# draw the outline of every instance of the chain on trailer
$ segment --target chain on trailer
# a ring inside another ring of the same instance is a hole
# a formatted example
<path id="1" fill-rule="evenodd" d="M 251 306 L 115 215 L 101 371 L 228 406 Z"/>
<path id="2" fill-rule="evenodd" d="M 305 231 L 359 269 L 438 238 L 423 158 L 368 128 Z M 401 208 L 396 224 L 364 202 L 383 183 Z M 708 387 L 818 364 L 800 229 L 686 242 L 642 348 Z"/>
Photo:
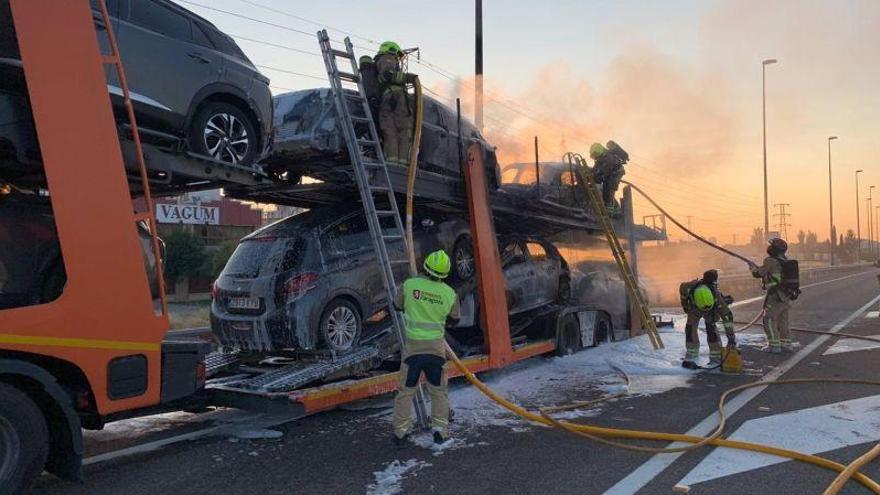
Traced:
<path id="1" fill-rule="evenodd" d="M 408 258 L 392 259 L 385 241 L 401 242 L 405 253 L 410 252 L 381 143 L 365 92 L 350 38 L 344 40 L 345 50 L 334 49 L 326 30 L 320 30 L 317 34 L 329 80 L 336 104 L 338 119 L 342 128 L 377 259 L 381 269 L 383 283 L 388 299 L 388 310 L 402 351 L 405 345 L 403 316 L 392 306 L 400 286 L 395 279 L 393 265 L 410 263 Z M 417 419 L 421 427 L 428 427 L 428 419 L 423 388 L 420 384 L 414 399 Z M 340 71 L 337 66 L 337 57 L 351 62 L 351 72 Z M 391 232 L 383 231 L 381 218 L 392 218 L 395 229 Z M 377 209 L 376 198 L 388 203 L 386 211 Z M 360 135 L 355 127 L 357 123 L 361 131 Z M 344 82 L 350 83 L 348 87 L 344 86 Z"/>

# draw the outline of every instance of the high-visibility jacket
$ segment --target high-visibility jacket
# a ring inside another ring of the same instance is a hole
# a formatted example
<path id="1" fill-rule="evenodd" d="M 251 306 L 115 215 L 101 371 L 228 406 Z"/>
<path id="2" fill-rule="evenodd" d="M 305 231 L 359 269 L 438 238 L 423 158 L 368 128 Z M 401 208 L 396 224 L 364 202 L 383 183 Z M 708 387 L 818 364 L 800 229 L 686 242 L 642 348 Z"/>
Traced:
<path id="1" fill-rule="evenodd" d="M 437 281 L 422 277 L 414 277 L 406 280 L 403 285 L 402 293 L 406 339 L 406 355 L 423 354 L 432 354 L 445 357 L 444 335 L 447 319 L 457 306 L 457 294 L 451 287 L 441 281 Z"/>

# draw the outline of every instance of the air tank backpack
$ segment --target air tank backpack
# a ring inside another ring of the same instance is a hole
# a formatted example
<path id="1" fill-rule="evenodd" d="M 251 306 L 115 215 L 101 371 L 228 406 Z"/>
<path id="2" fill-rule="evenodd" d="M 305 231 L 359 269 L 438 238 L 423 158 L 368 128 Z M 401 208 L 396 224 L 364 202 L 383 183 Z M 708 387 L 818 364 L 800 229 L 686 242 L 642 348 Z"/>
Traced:
<path id="1" fill-rule="evenodd" d="M 799 269 L 798 260 L 780 259 L 782 270 L 782 280 L 779 288 L 792 300 L 797 299 L 801 292 L 800 288 Z"/>

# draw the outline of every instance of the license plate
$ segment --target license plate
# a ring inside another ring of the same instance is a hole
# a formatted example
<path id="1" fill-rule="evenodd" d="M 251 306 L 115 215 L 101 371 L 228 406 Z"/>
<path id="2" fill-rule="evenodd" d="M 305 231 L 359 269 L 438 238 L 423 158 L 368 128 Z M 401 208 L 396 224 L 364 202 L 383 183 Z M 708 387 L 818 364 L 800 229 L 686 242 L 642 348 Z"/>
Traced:
<path id="1" fill-rule="evenodd" d="M 260 307 L 260 302 L 259 298 L 241 297 L 230 297 L 228 303 L 228 307 L 231 309 L 237 309 L 258 310 Z"/>

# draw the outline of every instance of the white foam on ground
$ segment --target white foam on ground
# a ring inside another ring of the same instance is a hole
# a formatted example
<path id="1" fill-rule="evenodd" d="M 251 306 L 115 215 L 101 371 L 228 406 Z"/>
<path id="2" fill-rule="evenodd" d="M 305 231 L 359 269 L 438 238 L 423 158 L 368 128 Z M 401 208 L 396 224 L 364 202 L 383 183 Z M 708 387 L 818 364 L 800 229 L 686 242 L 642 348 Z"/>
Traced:
<path id="1" fill-rule="evenodd" d="M 880 318 L 880 311 L 870 311 L 865 314 L 865 318 Z"/>
<path id="2" fill-rule="evenodd" d="M 583 350 L 573 355 L 562 357 L 536 358 L 512 365 L 504 369 L 482 374 L 481 379 L 493 390 L 516 403 L 532 409 L 563 404 L 618 392 L 624 389 L 624 380 L 612 365 L 630 375 L 631 383 L 628 396 L 643 396 L 661 393 L 680 387 L 687 387 L 692 376 L 699 372 L 682 368 L 681 362 L 685 352 L 684 318 L 677 314 L 674 318 L 677 327 L 660 329 L 665 348 L 655 351 L 646 335 Z M 467 383 L 454 387 L 450 394 L 450 401 L 455 412 L 454 432 L 467 425 L 523 426 L 520 420 Z M 586 410 L 575 410 L 562 413 L 557 417 L 567 419 L 595 416 L 599 411 L 594 408 Z M 737 334 L 738 342 L 746 345 L 763 341 L 763 335 L 746 333 Z M 708 350 L 705 335 L 701 335 L 703 361 L 707 361 Z"/>
<path id="3" fill-rule="evenodd" d="M 403 462 L 396 460 L 392 461 L 383 471 L 374 472 L 375 483 L 368 485 L 366 491 L 367 495 L 395 495 L 402 492 L 402 481 L 407 473 L 414 472 L 423 468 L 431 466 L 431 464 L 415 459 L 410 459 Z"/>

